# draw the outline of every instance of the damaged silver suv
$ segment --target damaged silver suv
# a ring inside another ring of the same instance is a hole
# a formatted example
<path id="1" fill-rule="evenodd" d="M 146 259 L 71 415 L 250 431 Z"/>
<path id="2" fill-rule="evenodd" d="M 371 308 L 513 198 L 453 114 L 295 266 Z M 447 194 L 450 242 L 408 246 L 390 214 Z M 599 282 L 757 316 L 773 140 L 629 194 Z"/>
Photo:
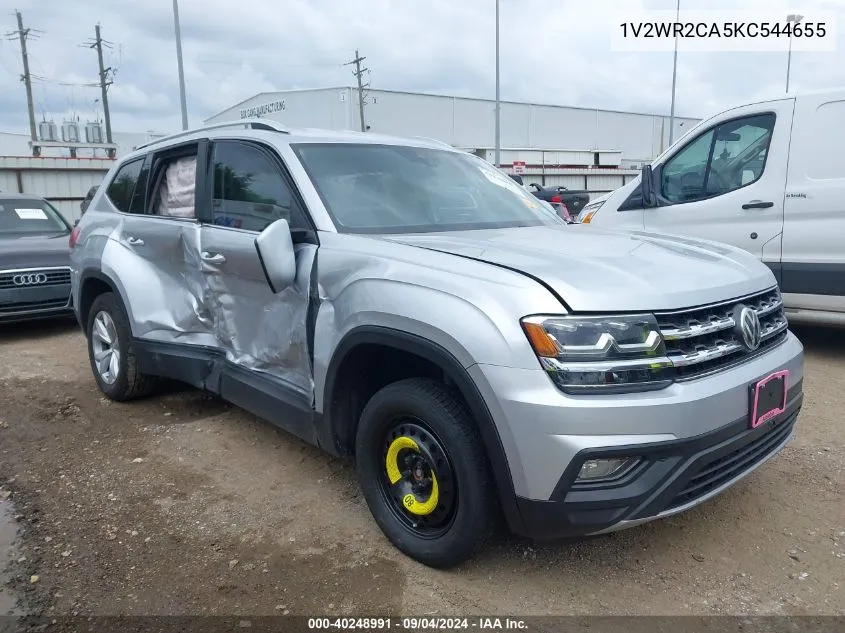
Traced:
<path id="1" fill-rule="evenodd" d="M 155 141 L 136 150 L 112 168 L 71 237 L 73 306 L 86 335 L 93 376 L 106 396 L 121 401 L 147 395 L 161 376 L 203 388 L 338 456 L 355 456 L 361 489 L 378 526 L 401 551 L 430 566 L 447 567 L 468 558 L 502 518 L 514 533 L 539 539 L 610 532 L 683 511 L 718 494 L 779 452 L 792 436 L 802 401 L 803 349 L 788 328 L 774 276 L 755 256 L 729 246 L 641 232 L 607 232 L 591 226 L 567 224 L 491 164 L 433 141 L 354 133 L 287 129 L 266 120 L 217 125 Z"/>

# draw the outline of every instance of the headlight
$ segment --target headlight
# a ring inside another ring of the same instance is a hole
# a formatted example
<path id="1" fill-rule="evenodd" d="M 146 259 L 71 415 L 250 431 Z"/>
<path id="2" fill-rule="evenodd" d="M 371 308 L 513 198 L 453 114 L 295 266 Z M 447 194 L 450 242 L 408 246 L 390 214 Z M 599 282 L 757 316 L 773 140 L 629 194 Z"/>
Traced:
<path id="1" fill-rule="evenodd" d="M 541 316 L 527 317 L 522 320 L 522 326 L 543 367 L 561 390 L 572 394 L 644 391 L 664 388 L 673 382 L 673 365 L 665 354 L 665 345 L 654 316 L 649 314 L 597 317 L 563 316 L 545 317 Z"/>
<path id="2" fill-rule="evenodd" d="M 581 211 L 578 217 L 578 221 L 581 223 L 589 224 L 591 220 L 595 214 L 603 205 L 605 201 L 601 201 L 586 205 Z"/>

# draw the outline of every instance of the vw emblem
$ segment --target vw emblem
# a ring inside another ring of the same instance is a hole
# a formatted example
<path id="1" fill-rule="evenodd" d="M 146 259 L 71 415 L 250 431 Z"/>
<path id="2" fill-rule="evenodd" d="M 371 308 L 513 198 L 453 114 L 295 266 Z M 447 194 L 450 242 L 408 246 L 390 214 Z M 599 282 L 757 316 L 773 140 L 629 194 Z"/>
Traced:
<path id="1" fill-rule="evenodd" d="M 750 307 L 740 304 L 734 309 L 734 320 L 736 324 L 736 331 L 738 336 L 744 345 L 751 351 L 755 350 L 760 346 L 762 336 L 761 329 L 761 325 L 756 311 Z"/>
<path id="2" fill-rule="evenodd" d="M 18 274 L 12 277 L 13 285 L 20 286 L 27 286 L 45 284 L 47 281 L 47 275 L 43 273 L 31 273 L 27 274 Z"/>

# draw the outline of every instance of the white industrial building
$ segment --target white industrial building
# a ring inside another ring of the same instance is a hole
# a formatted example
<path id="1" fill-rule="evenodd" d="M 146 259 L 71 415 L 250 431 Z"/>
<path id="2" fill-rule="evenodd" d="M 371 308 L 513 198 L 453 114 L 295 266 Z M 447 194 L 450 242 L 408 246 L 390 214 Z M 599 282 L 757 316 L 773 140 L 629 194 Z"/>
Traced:
<path id="1" fill-rule="evenodd" d="M 640 166 L 660 154 L 669 143 L 669 116 L 530 103 L 502 102 L 500 119 L 501 141 L 501 167 L 508 169 L 516 162 L 526 181 L 586 190 L 597 193 L 615 189 L 637 174 Z M 368 131 L 401 136 L 423 136 L 439 140 L 494 161 L 495 102 L 491 100 L 382 90 L 367 90 L 365 94 L 364 119 Z M 260 93 L 207 119 L 206 124 L 246 118 L 263 117 L 291 126 L 352 130 L 362 129 L 357 87 L 333 88 Z M 675 139 L 700 120 L 675 117 Z"/>
<path id="2" fill-rule="evenodd" d="M 613 190 L 638 174 L 639 167 L 662 152 L 669 142 L 669 116 L 631 113 L 597 109 L 526 103 L 501 102 L 501 167 L 509 171 L 516 164 L 526 183 L 535 182 L 549 186 L 560 185 L 597 194 Z M 381 90 L 367 90 L 364 111 L 365 124 L 370 131 L 401 136 L 422 136 L 436 139 L 494 161 L 494 102 L 490 100 Z M 40 157 L 33 158 L 29 135 L 0 132 L 0 191 L 7 193 L 31 193 L 50 199 L 71 221 L 79 216 L 79 205 L 88 189 L 99 182 L 114 162 L 103 149 L 80 148 L 73 159 L 68 148 L 47 144 Z M 333 88 L 261 93 L 207 119 L 206 124 L 261 116 L 295 127 L 312 127 L 359 131 L 361 122 L 357 88 Z M 132 133 L 113 133 L 117 157 L 162 134 L 152 132 Z M 675 138 L 681 135 L 699 119 L 675 118 Z"/>

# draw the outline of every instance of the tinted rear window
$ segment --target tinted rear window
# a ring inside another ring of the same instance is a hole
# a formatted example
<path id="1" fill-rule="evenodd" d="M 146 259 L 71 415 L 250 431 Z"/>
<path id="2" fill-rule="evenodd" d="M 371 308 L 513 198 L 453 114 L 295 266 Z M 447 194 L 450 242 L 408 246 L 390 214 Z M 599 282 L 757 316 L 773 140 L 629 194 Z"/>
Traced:
<path id="1" fill-rule="evenodd" d="M 111 183 L 110 183 L 106 192 L 107 196 L 118 210 L 128 213 L 130 211 L 133 194 L 138 181 L 144 159 L 139 159 L 125 164 L 119 169 Z"/>
<path id="2" fill-rule="evenodd" d="M 0 199 L 0 235 L 21 234 L 66 233 L 70 230 L 57 210 L 45 201 L 34 199 L 7 199 Z"/>

